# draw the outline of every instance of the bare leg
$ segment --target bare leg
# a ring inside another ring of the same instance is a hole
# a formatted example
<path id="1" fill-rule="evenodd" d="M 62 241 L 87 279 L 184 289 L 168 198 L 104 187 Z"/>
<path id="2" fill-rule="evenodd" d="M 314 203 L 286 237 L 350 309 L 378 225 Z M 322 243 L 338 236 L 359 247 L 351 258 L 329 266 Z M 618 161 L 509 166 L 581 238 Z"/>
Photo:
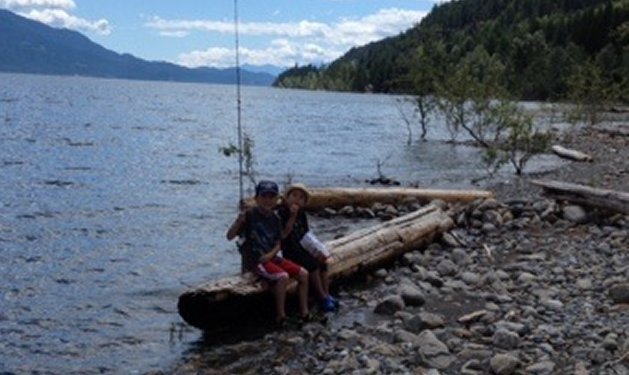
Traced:
<path id="1" fill-rule="evenodd" d="M 281 277 L 276 283 L 275 288 L 274 286 L 276 309 L 276 321 L 282 321 L 286 316 L 285 309 L 285 305 L 286 291 L 289 279 L 288 277 Z"/>
<path id="2" fill-rule="evenodd" d="M 302 316 L 306 316 L 309 312 L 308 305 L 308 280 L 309 276 L 307 271 L 305 269 L 301 268 L 298 278 L 299 286 L 298 284 L 299 292 L 299 305 L 300 312 Z"/>
<path id="3" fill-rule="evenodd" d="M 319 276 L 320 280 L 319 283 L 321 286 L 322 291 L 326 297 L 330 295 L 329 290 L 329 284 L 328 273 L 327 271 L 319 270 Z"/>
<path id="4" fill-rule="evenodd" d="M 317 268 L 316 270 L 309 272 L 310 278 L 309 276 L 309 281 L 313 287 L 319 298 L 322 299 L 326 298 L 328 294 L 325 290 L 322 281 L 321 271 Z"/>

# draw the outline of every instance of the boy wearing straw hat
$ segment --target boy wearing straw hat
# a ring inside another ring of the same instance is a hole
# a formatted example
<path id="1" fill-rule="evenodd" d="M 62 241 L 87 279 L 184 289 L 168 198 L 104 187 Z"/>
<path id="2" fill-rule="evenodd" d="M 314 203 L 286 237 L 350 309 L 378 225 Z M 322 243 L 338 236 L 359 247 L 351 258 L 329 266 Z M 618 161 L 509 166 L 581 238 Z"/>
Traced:
<path id="1" fill-rule="evenodd" d="M 329 290 L 328 269 L 327 260 L 329 253 L 323 244 L 317 240 L 310 230 L 304 208 L 311 196 L 304 184 L 292 184 L 286 190 L 281 204 L 277 210 L 284 228 L 282 238 L 282 252 L 284 257 L 302 266 L 308 271 L 310 283 L 321 301 L 321 306 L 324 311 L 330 312 L 338 309 L 338 301 L 330 295 Z"/>

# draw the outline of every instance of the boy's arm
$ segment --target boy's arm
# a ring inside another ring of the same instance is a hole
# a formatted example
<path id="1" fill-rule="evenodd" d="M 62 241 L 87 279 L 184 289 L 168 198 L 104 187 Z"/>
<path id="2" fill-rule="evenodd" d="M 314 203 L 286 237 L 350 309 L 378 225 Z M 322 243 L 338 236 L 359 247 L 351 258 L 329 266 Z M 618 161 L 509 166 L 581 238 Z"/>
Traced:
<path id="1" fill-rule="evenodd" d="M 289 235 L 291 232 L 296 220 L 299 209 L 299 206 L 295 205 L 291 205 L 289 209 L 289 216 L 287 221 L 282 231 L 282 239 L 286 239 Z"/>
<path id="2" fill-rule="evenodd" d="M 273 246 L 272 250 L 260 257 L 260 262 L 263 263 L 272 260 L 278 253 L 280 249 L 280 241 L 279 241 Z"/>
<path id="3" fill-rule="evenodd" d="M 244 211 L 240 213 L 236 219 L 232 224 L 228 230 L 226 235 L 227 239 L 227 240 L 231 240 L 234 238 L 240 233 L 241 229 L 245 222 L 246 218 L 245 212 Z"/>

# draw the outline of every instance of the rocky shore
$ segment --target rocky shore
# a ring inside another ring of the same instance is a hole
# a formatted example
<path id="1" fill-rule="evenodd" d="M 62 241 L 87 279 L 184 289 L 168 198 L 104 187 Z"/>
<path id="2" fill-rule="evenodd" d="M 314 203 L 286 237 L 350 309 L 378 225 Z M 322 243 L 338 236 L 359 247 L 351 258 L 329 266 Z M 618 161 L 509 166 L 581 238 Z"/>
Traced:
<path id="1" fill-rule="evenodd" d="M 404 255 L 389 267 L 377 270 L 360 280 L 343 285 L 336 291 L 342 303 L 340 311 L 329 315 L 327 324 L 311 323 L 299 329 L 269 330 L 256 337 L 228 344 L 204 346 L 190 353 L 173 373 L 182 374 L 213 374 L 236 373 L 263 374 L 566 374 L 629 374 L 629 215 L 601 211 L 544 198 L 538 189 L 527 183 L 530 176 L 491 187 L 497 198 L 448 208 L 457 226 L 435 243 Z M 629 137 L 587 128 L 557 136 L 557 143 L 591 154 L 595 161 L 588 163 L 571 163 L 536 178 L 547 178 L 625 191 L 629 191 Z"/>

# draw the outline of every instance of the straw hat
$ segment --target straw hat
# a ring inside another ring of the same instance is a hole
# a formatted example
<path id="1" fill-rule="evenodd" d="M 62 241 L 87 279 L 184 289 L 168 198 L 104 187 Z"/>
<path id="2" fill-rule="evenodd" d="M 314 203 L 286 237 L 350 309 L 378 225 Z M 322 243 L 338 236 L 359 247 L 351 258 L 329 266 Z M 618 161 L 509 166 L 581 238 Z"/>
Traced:
<path id="1" fill-rule="evenodd" d="M 305 197 L 305 203 L 307 203 L 308 202 L 310 198 L 310 194 L 305 185 L 300 183 L 297 183 L 289 185 L 284 194 L 284 197 L 288 197 L 292 191 L 297 190 L 301 191 L 304 193 Z"/>

